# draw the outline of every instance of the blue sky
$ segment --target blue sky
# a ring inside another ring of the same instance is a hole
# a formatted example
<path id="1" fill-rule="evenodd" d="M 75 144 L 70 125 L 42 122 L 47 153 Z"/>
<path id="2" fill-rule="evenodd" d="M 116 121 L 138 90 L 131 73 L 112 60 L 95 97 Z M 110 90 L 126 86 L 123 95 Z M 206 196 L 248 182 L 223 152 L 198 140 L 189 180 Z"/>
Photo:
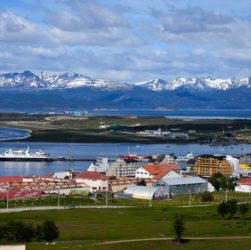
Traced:
<path id="1" fill-rule="evenodd" d="M 0 72 L 8 72 L 30 70 L 34 72 L 46 71 L 57 72 L 74 71 L 95 78 L 100 78 L 123 82 L 141 81 L 156 78 L 171 79 L 178 77 L 210 76 L 220 78 L 250 76 L 251 56 L 251 1 L 245 0 L 153 0 L 30 0 L 2 0 L 0 4 Z"/>

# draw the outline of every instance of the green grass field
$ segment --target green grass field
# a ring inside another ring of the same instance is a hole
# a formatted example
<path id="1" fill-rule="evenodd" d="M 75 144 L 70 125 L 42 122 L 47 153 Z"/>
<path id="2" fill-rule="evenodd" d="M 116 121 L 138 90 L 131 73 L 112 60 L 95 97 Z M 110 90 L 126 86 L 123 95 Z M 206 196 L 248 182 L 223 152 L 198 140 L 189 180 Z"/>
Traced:
<path id="1" fill-rule="evenodd" d="M 185 207 L 187 208 L 173 207 L 154 206 L 150 208 L 145 207 L 116 209 L 77 209 L 53 211 L 35 211 L 6 214 L 1 214 L 0 220 L 0 224 L 12 219 L 35 224 L 43 222 L 45 220 L 54 220 L 59 227 L 61 232 L 59 240 L 66 242 L 48 246 L 43 243 L 29 243 L 27 249 L 127 249 L 222 249 L 234 249 L 233 246 L 243 249 L 249 249 L 248 246 L 251 246 L 251 205 L 250 210 L 246 220 L 241 219 L 238 214 L 233 220 L 226 219 L 224 220 L 218 215 L 216 206 L 196 207 Z M 96 245 L 100 243 L 107 241 L 162 237 L 173 237 L 172 227 L 173 219 L 176 214 L 182 215 L 184 219 L 186 229 L 184 238 L 195 237 L 250 236 L 250 239 L 204 240 L 192 240 L 181 245 L 171 241 L 132 242 L 130 243 L 119 243 L 107 245 Z"/>

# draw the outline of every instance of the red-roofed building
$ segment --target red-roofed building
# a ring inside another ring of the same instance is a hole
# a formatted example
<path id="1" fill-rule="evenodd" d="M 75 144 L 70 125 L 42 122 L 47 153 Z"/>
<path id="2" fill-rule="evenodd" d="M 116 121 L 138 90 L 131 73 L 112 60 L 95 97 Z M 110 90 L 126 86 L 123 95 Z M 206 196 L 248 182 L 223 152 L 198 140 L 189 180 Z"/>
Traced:
<path id="1" fill-rule="evenodd" d="M 8 183 L 17 182 L 21 182 L 23 181 L 23 177 L 21 176 L 0 176 L 0 183 Z"/>
<path id="2" fill-rule="evenodd" d="M 237 186 L 235 187 L 235 191 L 238 192 L 243 192 L 250 193 L 251 191 L 251 178 L 241 178 L 243 179 L 239 179 Z"/>
<path id="3" fill-rule="evenodd" d="M 104 191 L 108 190 L 108 177 L 98 172 L 86 171 L 87 172 L 82 172 L 75 175 L 75 179 L 77 183 L 83 183 L 91 187 L 91 191 L 93 192 L 98 191 Z"/>
<path id="4" fill-rule="evenodd" d="M 8 194 L 8 198 L 10 199 L 14 199 L 27 198 L 38 197 L 42 195 L 43 193 L 42 191 L 30 190 L 21 191 L 19 190 L 15 190 L 13 191 L 9 191 Z M 6 199 L 7 197 L 7 192 L 0 192 L 0 199 Z"/>
<path id="5" fill-rule="evenodd" d="M 143 179 L 150 178 L 155 181 L 159 180 L 163 178 L 178 178 L 182 176 L 177 172 L 181 170 L 181 167 L 176 164 L 149 164 L 136 170 L 136 173 L 135 177 L 139 179 Z"/>

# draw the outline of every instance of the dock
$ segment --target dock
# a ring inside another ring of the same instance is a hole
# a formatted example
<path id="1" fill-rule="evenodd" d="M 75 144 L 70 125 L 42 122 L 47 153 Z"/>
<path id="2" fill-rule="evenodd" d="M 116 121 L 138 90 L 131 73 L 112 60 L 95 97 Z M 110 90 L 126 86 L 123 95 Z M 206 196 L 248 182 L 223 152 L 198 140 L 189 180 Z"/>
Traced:
<path id="1" fill-rule="evenodd" d="M 57 157 L 53 158 L 53 161 L 88 161 L 95 162 L 97 159 L 97 157 L 93 158 L 95 157 L 82 157 L 78 158 L 74 157 Z M 108 161 L 114 161 L 117 159 L 115 158 L 109 158 Z"/>

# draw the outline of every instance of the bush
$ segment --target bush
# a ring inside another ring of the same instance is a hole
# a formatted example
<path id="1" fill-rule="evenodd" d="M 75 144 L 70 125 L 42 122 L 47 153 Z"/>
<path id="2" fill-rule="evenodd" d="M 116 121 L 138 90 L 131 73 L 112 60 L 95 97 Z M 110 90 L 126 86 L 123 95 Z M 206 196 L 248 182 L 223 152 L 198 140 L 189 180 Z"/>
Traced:
<path id="1" fill-rule="evenodd" d="M 214 198 L 212 194 L 212 193 L 206 191 L 206 192 L 200 194 L 201 200 L 201 201 L 206 202 L 210 202 L 214 200 Z"/>
<path id="2" fill-rule="evenodd" d="M 239 211 L 241 214 L 244 220 L 245 218 L 246 220 L 246 214 L 248 213 L 249 209 L 247 204 L 241 204 L 239 207 Z"/>
<path id="3" fill-rule="evenodd" d="M 5 241 L 9 242 L 22 243 L 29 242 L 33 239 L 36 239 L 38 241 L 42 241 L 44 240 L 48 242 L 51 242 L 59 237 L 59 230 L 58 228 L 53 221 L 46 221 L 41 225 L 37 225 L 36 229 L 34 229 L 33 225 L 29 224 L 24 224 L 23 222 L 19 221 L 11 221 L 3 225 L 0 226 L 0 241 Z"/>
<path id="4" fill-rule="evenodd" d="M 47 242 L 51 242 L 59 237 L 59 229 L 55 224 L 53 221 L 45 221 L 42 226 L 42 233 L 43 239 L 47 241 Z"/>
<path id="5" fill-rule="evenodd" d="M 233 218 L 235 214 L 236 214 L 238 209 L 237 202 L 236 200 L 229 200 L 226 202 L 222 202 L 219 204 L 217 209 L 219 214 L 220 214 L 224 219 L 225 215 L 229 215 L 230 218 Z"/>

